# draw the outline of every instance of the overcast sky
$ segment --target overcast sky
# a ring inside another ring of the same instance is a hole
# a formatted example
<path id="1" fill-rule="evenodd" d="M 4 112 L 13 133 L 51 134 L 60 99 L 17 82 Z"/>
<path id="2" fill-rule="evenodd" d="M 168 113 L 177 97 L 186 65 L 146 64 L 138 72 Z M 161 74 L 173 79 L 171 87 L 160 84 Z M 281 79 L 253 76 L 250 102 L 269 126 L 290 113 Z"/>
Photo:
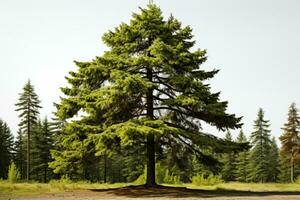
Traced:
<path id="1" fill-rule="evenodd" d="M 288 107 L 293 101 L 300 106 L 300 11 L 300 0 L 180 0 L 174 1 L 154 0 L 161 8 L 167 18 L 171 13 L 185 25 L 190 25 L 193 29 L 197 48 L 208 49 L 208 61 L 204 64 L 208 69 L 217 68 L 221 70 L 217 76 L 210 81 L 213 91 L 222 91 L 221 98 L 229 101 L 228 111 L 243 117 L 244 129 L 248 136 L 252 132 L 253 123 L 259 107 L 264 108 L 266 119 L 270 119 L 272 135 L 278 136 L 282 133 L 281 128 L 286 119 Z M 111 0 L 107 1 L 99 0 L 0 0 L 0 118 L 7 122 L 15 134 L 17 129 L 18 119 L 14 106 L 25 82 L 30 78 L 42 103 L 41 117 L 50 116 L 54 110 L 52 102 L 58 102 L 60 94 L 59 87 L 65 86 L 66 82 L 64 78 L 70 70 L 76 70 L 73 60 L 88 61 L 102 54 L 106 48 L 100 38 L 106 31 L 111 30 L 122 22 L 129 22 L 132 12 L 139 12 L 139 6 L 144 8 L 148 0 Z"/>

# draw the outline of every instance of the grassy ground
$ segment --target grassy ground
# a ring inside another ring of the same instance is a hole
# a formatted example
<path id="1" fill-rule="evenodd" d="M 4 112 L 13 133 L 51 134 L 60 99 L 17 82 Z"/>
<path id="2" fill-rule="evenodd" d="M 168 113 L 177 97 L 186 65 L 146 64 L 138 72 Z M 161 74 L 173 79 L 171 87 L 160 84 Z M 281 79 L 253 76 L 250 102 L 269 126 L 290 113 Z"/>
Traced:
<path id="1" fill-rule="evenodd" d="M 194 189 L 215 190 L 223 190 L 240 191 L 261 192 L 300 192 L 300 184 L 290 184 L 270 183 L 262 183 L 264 184 L 258 183 L 247 183 L 231 182 L 229 183 L 223 183 L 212 186 L 197 186 L 190 184 L 185 184 L 184 186 L 188 188 Z"/>
<path id="2" fill-rule="evenodd" d="M 46 194 L 50 194 L 55 193 L 55 194 L 64 192 L 68 191 L 79 190 L 98 189 L 102 189 L 119 188 L 128 185 L 123 183 L 109 184 L 92 183 L 82 182 L 72 183 L 72 182 L 50 181 L 52 182 L 46 184 L 40 183 L 15 183 L 13 184 L 6 181 L 1 181 L 0 179 L 0 197 L 3 196 L 21 196 Z"/>
<path id="3" fill-rule="evenodd" d="M 57 181 L 53 181 L 47 184 L 37 183 L 20 183 L 12 184 L 6 181 L 0 181 L 0 199 L 8 199 L 8 197 L 23 197 L 47 195 L 54 194 L 56 195 L 61 194 L 65 194 L 66 192 L 87 191 L 106 191 L 105 189 L 119 188 L 124 187 L 130 184 L 117 183 L 119 184 L 104 184 L 94 183 L 92 184 L 84 182 L 77 182 L 77 183 Z M 268 192 L 276 194 L 276 192 L 280 193 L 285 192 L 300 192 L 300 184 L 278 184 L 274 183 L 260 184 L 254 184 L 231 182 L 233 183 L 225 183 L 219 184 L 212 186 L 196 186 L 191 184 L 175 185 L 164 185 L 167 186 L 171 186 L 170 191 L 173 190 L 172 195 L 177 192 L 182 190 L 175 188 L 184 187 L 188 188 L 193 190 L 185 191 L 182 193 L 189 194 L 202 193 L 223 195 L 226 194 L 241 195 L 239 194 L 246 195 L 249 193 L 249 195 L 261 194 L 264 192 Z M 121 197 L 122 192 L 117 191 L 111 192 L 116 194 L 119 192 Z M 147 189 L 144 193 L 140 193 L 143 195 L 147 195 Z M 139 192 L 143 190 L 141 190 L 133 189 Z M 123 194 L 128 194 L 128 190 Z M 138 193 L 132 193 L 135 195 Z"/>

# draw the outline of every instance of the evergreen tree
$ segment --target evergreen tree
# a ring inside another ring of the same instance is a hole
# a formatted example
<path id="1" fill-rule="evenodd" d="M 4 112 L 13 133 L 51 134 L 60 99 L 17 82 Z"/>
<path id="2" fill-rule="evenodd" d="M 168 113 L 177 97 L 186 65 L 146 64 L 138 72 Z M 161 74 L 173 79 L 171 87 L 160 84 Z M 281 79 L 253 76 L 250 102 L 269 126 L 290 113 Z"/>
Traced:
<path id="1" fill-rule="evenodd" d="M 26 149 L 25 145 L 25 141 L 24 140 L 25 136 L 23 132 L 22 132 L 20 128 L 17 133 L 17 135 L 16 140 L 14 145 L 15 149 L 15 162 L 16 166 L 20 171 L 20 178 L 23 179 L 26 177 L 26 153 L 25 149 Z"/>
<path id="2" fill-rule="evenodd" d="M 249 151 L 247 150 L 244 151 L 239 153 L 238 154 L 236 158 L 236 168 L 235 172 L 236 180 L 242 182 L 247 182 L 249 173 Z M 243 131 L 241 130 L 237 138 L 237 142 L 239 143 L 243 143 L 247 142 L 247 139 Z"/>
<path id="3" fill-rule="evenodd" d="M 269 180 L 271 182 L 277 182 L 278 180 L 280 171 L 279 166 L 279 149 L 276 142 L 275 137 L 273 137 L 271 141 L 270 150 L 269 157 L 268 155 L 269 165 L 268 169 L 269 175 L 268 181 Z"/>
<path id="4" fill-rule="evenodd" d="M 167 147 L 171 143 L 180 143 L 196 154 L 199 160 L 211 165 L 216 164 L 216 159 L 204 153 L 203 149 L 214 152 L 237 151 L 246 146 L 223 140 L 202 132 L 200 122 L 205 122 L 221 130 L 241 128 L 240 119 L 234 115 L 226 113 L 227 102 L 219 100 L 219 93 L 212 93 L 206 81 L 214 76 L 219 70 L 206 71 L 199 67 L 207 60 L 206 50 L 192 50 L 195 43 L 192 39 L 192 31 L 190 27 L 182 27 L 181 23 L 172 16 L 165 21 L 160 10 L 156 5 L 150 5 L 145 9 L 141 9 L 141 14 L 133 14 L 133 18 L 128 25 L 123 23 L 113 31 L 110 31 L 103 36 L 104 43 L 110 48 L 103 56 L 97 57 L 92 62 L 75 62 L 78 68 L 77 72 L 71 72 L 67 79 L 71 87 L 61 88 L 65 96 L 57 106 L 56 116 L 63 120 L 71 119 L 81 112 L 85 113 L 80 117 L 67 122 L 62 132 L 63 137 L 59 144 L 65 151 L 52 151 L 55 161 L 50 164 L 58 174 L 63 171 L 78 171 L 77 167 L 83 166 L 83 159 L 95 154 L 99 156 L 106 154 L 110 155 L 121 150 L 138 148 L 142 149 L 146 156 L 147 173 L 146 184 L 150 186 L 155 185 L 155 175 L 156 145 L 161 143 L 164 138 L 168 138 Z"/>
<path id="5" fill-rule="evenodd" d="M 271 143 L 270 137 L 269 132 L 270 134 L 269 125 L 269 121 L 264 119 L 264 111 L 260 108 L 258 112 L 258 114 L 257 118 L 254 122 L 254 132 L 252 132 L 251 137 L 251 143 L 253 146 L 250 153 L 250 169 L 249 180 L 255 182 L 260 182 L 262 183 L 268 181 L 268 174 L 269 161 L 268 157 L 270 153 Z"/>
<path id="6" fill-rule="evenodd" d="M 33 166 L 32 171 L 34 175 L 35 173 L 35 180 L 46 183 L 49 179 L 51 174 L 47 164 L 51 161 L 52 161 L 50 153 L 50 151 L 53 147 L 53 141 L 52 134 L 51 123 L 49 123 L 47 118 L 46 117 L 43 121 L 39 120 L 37 124 L 34 126 L 33 133 L 33 137 L 32 144 L 33 142 L 32 151 L 32 164 Z"/>
<path id="7" fill-rule="evenodd" d="M 232 152 L 230 152 L 223 155 L 223 161 L 224 165 L 221 172 L 223 180 L 228 182 L 229 181 L 234 181 L 235 179 L 235 177 L 234 172 L 236 168 L 235 163 L 235 154 Z M 228 130 L 225 136 L 225 140 L 230 141 L 234 141 L 232 140 L 232 136 L 229 130 Z"/>
<path id="8" fill-rule="evenodd" d="M 279 178 L 278 176 L 279 181 L 283 183 L 287 183 L 291 181 L 291 177 L 290 172 L 291 172 L 290 163 L 290 158 L 288 157 L 284 154 L 281 153 L 283 152 L 280 152 L 279 157 L 279 171 L 280 169 Z"/>
<path id="9" fill-rule="evenodd" d="M 36 124 L 39 112 L 38 109 L 41 108 L 40 104 L 40 100 L 39 100 L 37 95 L 34 90 L 34 86 L 31 83 L 29 79 L 28 81 L 23 88 L 23 90 L 19 97 L 18 102 L 16 105 L 17 109 L 15 110 L 20 112 L 19 117 L 21 121 L 19 124 L 19 126 L 23 132 L 24 131 L 27 135 L 27 154 L 26 156 L 27 162 L 26 177 L 28 181 L 30 178 L 30 169 L 31 171 L 30 165 L 31 161 L 30 157 L 31 145 L 31 136 L 34 125 Z"/>
<path id="10" fill-rule="evenodd" d="M 279 139 L 280 139 L 282 145 L 281 148 L 281 154 L 289 157 L 290 159 L 290 182 L 294 182 L 295 175 L 294 174 L 294 170 L 295 160 L 299 159 L 300 157 L 300 137 L 299 133 L 300 129 L 300 120 L 298 112 L 298 110 L 295 103 L 292 103 L 290 107 L 289 106 L 288 118 L 287 123 L 284 124 L 283 131 L 284 131 L 282 135 L 281 135 Z"/>
<path id="11" fill-rule="evenodd" d="M 0 118 L 0 179 L 6 179 L 7 177 L 8 169 L 10 164 L 13 159 L 13 150 L 14 152 L 13 145 L 13 136 L 6 122 L 3 122 Z"/>

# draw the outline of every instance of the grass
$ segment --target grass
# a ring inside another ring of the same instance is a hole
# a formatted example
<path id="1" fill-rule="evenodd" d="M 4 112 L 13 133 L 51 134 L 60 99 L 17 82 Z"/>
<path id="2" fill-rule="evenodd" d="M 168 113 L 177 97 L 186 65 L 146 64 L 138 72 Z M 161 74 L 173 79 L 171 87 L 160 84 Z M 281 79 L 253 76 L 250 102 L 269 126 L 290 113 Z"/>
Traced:
<path id="1" fill-rule="evenodd" d="M 81 182 L 69 182 L 67 183 L 59 181 L 50 181 L 52 182 L 46 184 L 42 183 L 11 183 L 7 181 L 0 180 L 0 197 L 4 196 L 17 196 L 38 195 L 44 194 L 59 193 L 69 191 L 77 190 L 98 189 L 105 189 L 118 188 L 123 187 L 129 185 L 124 183 L 106 184 L 95 183 Z"/>
<path id="2" fill-rule="evenodd" d="M 89 182 L 72 182 L 56 181 L 52 181 L 48 184 L 38 183 L 10 183 L 6 181 L 0 181 L 0 197 L 10 197 L 47 194 L 56 193 L 60 193 L 68 191 L 81 190 L 96 190 L 116 188 L 124 187 L 132 184 L 119 183 L 113 184 L 87 183 Z M 288 184 L 270 183 L 266 183 L 262 184 L 230 182 L 231 183 L 222 183 L 211 186 L 198 186 L 191 184 L 166 185 L 164 186 L 181 187 L 185 187 L 191 189 L 205 190 L 212 191 L 217 191 L 221 190 L 224 191 L 236 191 L 259 192 L 300 192 L 300 184 Z"/>
<path id="3" fill-rule="evenodd" d="M 211 186 L 198 186 L 191 184 L 186 184 L 182 185 L 184 186 L 191 189 L 195 189 L 214 190 L 224 190 L 239 191 L 260 192 L 300 192 L 300 184 L 291 184 L 271 183 L 244 183 L 234 182 L 231 182 L 227 183 L 221 183 Z"/>

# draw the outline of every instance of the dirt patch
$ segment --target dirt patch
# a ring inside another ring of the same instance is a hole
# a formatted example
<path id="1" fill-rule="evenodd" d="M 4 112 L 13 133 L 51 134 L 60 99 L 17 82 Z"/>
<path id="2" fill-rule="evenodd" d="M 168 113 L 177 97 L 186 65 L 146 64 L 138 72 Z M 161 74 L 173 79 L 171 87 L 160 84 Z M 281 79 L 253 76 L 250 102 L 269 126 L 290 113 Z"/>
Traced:
<path id="1" fill-rule="evenodd" d="M 245 191 L 223 190 L 199 190 L 183 188 L 163 187 L 147 188 L 142 186 L 134 187 L 128 187 L 116 189 L 94 190 L 79 190 L 67 192 L 59 194 L 41 195 L 37 196 L 15 197 L 6 197 L 2 200 L 116 200 L 120 199 L 125 200 L 140 200 L 144 199 L 148 200 L 153 199 L 160 200 L 158 199 L 165 200 L 169 199 L 178 200 L 182 199 L 199 200 L 203 199 L 216 200 L 260 200 L 264 199 L 269 200 L 300 200 L 300 192 L 251 192 Z"/>

